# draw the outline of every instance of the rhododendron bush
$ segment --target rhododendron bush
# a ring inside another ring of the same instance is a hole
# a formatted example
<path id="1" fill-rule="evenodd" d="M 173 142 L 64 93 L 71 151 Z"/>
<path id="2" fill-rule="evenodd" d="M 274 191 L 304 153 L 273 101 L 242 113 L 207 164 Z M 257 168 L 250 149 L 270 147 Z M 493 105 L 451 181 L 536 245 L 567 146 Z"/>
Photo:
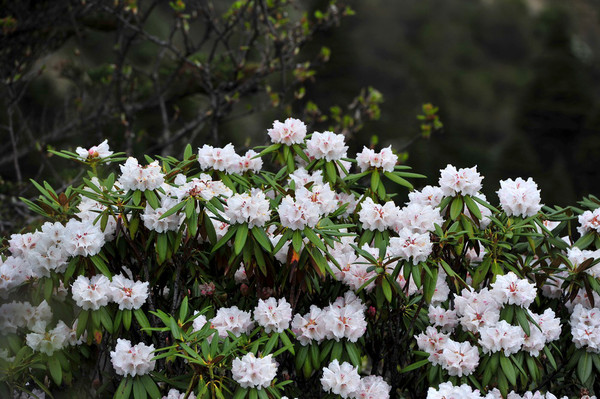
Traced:
<path id="1" fill-rule="evenodd" d="M 306 397 L 378 398 L 399 397 L 463 398 L 581 397 L 598 391 L 600 366 L 600 201 L 592 196 L 569 208 L 543 206 L 535 181 L 520 178 L 488 183 L 496 187 L 499 201 L 489 200 L 481 192 L 484 178 L 475 167 L 459 168 L 449 165 L 440 171 L 439 185 L 413 189 L 422 176 L 399 164 L 392 148 L 366 149 L 350 158 L 344 136 L 330 131 L 309 133 L 301 120 L 276 121 L 265 137 L 271 144 L 238 154 L 232 144 L 220 148 L 204 145 L 195 152 L 188 145 L 181 160 L 169 156 L 136 160 L 111 151 L 106 142 L 87 150 L 54 152 L 89 168 L 80 185 L 57 193 L 49 184 L 33 182 L 42 194 L 36 201 L 26 201 L 31 210 L 45 217 L 38 228 L 11 235 L 5 242 L 0 269 L 0 394 L 1 398 L 81 396 L 127 398 L 263 398 Z"/>

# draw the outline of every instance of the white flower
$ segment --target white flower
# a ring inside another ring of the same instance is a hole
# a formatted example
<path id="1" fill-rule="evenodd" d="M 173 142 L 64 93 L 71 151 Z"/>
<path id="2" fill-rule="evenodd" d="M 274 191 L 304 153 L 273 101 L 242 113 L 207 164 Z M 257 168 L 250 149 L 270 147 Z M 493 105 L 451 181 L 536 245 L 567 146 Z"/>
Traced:
<path id="1" fill-rule="evenodd" d="M 458 194 L 465 195 L 475 195 L 481 190 L 483 177 L 476 170 L 477 167 L 456 169 L 453 165 L 448 165 L 445 169 L 440 170 L 441 176 L 440 174 L 439 185 L 445 197 L 454 196 Z"/>
<path id="2" fill-rule="evenodd" d="M 360 377 L 358 373 L 357 368 L 346 362 L 342 362 L 341 366 L 336 358 L 327 367 L 323 368 L 323 376 L 321 379 L 321 383 L 324 391 L 340 395 L 343 398 L 348 398 L 353 396 L 355 391 L 359 388 L 360 382 Z"/>
<path id="3" fill-rule="evenodd" d="M 595 231 L 600 233 L 600 208 L 596 208 L 595 210 L 591 211 L 586 211 L 581 215 L 578 218 L 579 223 L 578 232 L 582 235 L 586 234 L 589 231 Z"/>
<path id="4" fill-rule="evenodd" d="M 329 131 L 326 131 L 322 133 L 317 132 L 313 133 L 311 138 L 306 142 L 307 152 L 310 158 L 314 157 L 316 159 L 324 159 L 327 161 L 332 161 L 347 157 L 348 146 L 345 145 L 344 136 L 341 134 L 335 134 Z"/>
<path id="5" fill-rule="evenodd" d="M 337 201 L 335 197 L 335 192 L 331 190 L 329 184 L 319 185 L 313 184 L 309 190 L 302 186 L 296 188 L 295 194 L 297 203 L 306 208 L 313 206 L 317 206 L 320 214 L 325 215 L 337 210 Z"/>
<path id="6" fill-rule="evenodd" d="M 358 399 L 389 399 L 390 395 L 391 387 L 387 383 L 382 377 L 378 376 L 371 375 L 371 376 L 364 377 L 360 380 L 360 384 L 354 395 Z"/>
<path id="7" fill-rule="evenodd" d="M 34 326 L 33 331 L 26 336 L 26 344 L 35 351 L 41 352 L 51 356 L 56 351 L 64 348 L 67 337 L 64 330 L 69 328 L 60 320 L 58 324 L 53 330 L 46 332 L 45 329 L 46 324 L 45 323 Z"/>
<path id="8" fill-rule="evenodd" d="M 323 340 L 325 337 L 325 327 L 323 317 L 325 313 L 321 309 L 314 305 L 311 305 L 310 312 L 302 316 L 300 314 L 296 314 L 293 319 L 291 326 L 297 340 L 304 346 L 310 344 L 312 340 L 319 341 Z"/>
<path id="9" fill-rule="evenodd" d="M 106 306 L 111 299 L 110 281 L 105 275 L 96 275 L 91 278 L 91 280 L 84 276 L 80 275 L 74 282 L 72 285 L 72 292 L 73 298 L 78 306 L 85 310 L 98 310 L 101 306 Z"/>
<path id="10" fill-rule="evenodd" d="M 110 285 L 110 289 L 113 301 L 118 304 L 120 310 L 129 309 L 139 309 L 145 302 L 149 294 L 148 289 L 149 282 L 134 281 L 126 278 L 121 274 L 120 274 L 113 277 Z"/>
<path id="11" fill-rule="evenodd" d="M 442 331 L 446 332 L 450 332 L 458 325 L 458 321 L 456 313 L 454 310 L 447 310 L 439 306 L 438 307 L 430 305 L 428 311 L 428 316 L 431 324 L 442 329 Z"/>
<path id="12" fill-rule="evenodd" d="M 71 218 L 65 227 L 65 235 L 64 248 L 69 255 L 74 256 L 92 256 L 98 254 L 105 243 L 105 236 L 100 227 L 100 223 L 95 225 L 90 222 L 81 221 L 81 222 Z"/>
<path id="13" fill-rule="evenodd" d="M 232 371 L 233 379 L 243 388 L 255 388 L 260 389 L 269 387 L 277 372 L 277 364 L 271 354 L 262 358 L 257 358 L 251 351 L 241 358 L 234 359 L 232 363 Z"/>
<path id="14" fill-rule="evenodd" d="M 361 205 L 361 209 L 359 212 L 359 219 L 364 229 L 383 231 L 388 228 L 394 226 L 397 219 L 398 211 L 399 210 L 392 201 L 388 201 L 383 205 L 375 204 L 369 196 Z"/>
<path id="15" fill-rule="evenodd" d="M 122 339 L 118 338 L 115 350 L 110 352 L 112 364 L 117 374 L 125 377 L 129 375 L 134 378 L 137 375 L 144 375 L 155 369 L 155 361 L 151 359 L 153 358 L 154 345 L 147 346 L 143 342 L 132 346 L 129 340 Z"/>
<path id="16" fill-rule="evenodd" d="M 413 204 L 428 205 L 434 208 L 438 207 L 444 196 L 443 192 L 441 188 L 436 186 L 426 186 L 420 191 L 413 191 L 408 194 L 409 201 L 406 205 Z"/>
<path id="17" fill-rule="evenodd" d="M 493 294 L 498 296 L 499 302 L 517 305 L 523 307 L 528 308 L 535 299 L 537 294 L 536 286 L 524 279 L 520 279 L 512 272 L 507 273 L 509 274 L 496 276 L 496 281 L 491 284 Z"/>
<path id="18" fill-rule="evenodd" d="M 309 173 L 305 168 L 301 167 L 292 172 L 289 176 L 289 182 L 293 181 L 297 187 L 301 186 L 305 186 L 310 183 L 312 183 L 315 185 L 322 185 L 324 184 L 321 170 L 313 171 L 315 172 Z"/>
<path id="19" fill-rule="evenodd" d="M 444 382 L 439 385 L 438 389 L 431 387 L 428 390 L 427 395 L 427 399 L 480 399 L 481 397 L 478 390 L 473 390 L 469 385 L 465 384 L 458 386 L 453 386 L 451 382 Z"/>
<path id="20" fill-rule="evenodd" d="M 174 203 L 170 206 L 162 206 L 155 209 L 150 206 L 150 204 L 146 204 L 143 214 L 140 215 L 145 227 L 158 233 L 163 233 L 169 231 L 177 231 L 180 227 L 186 215 L 177 212 L 164 218 L 160 217 L 164 214 L 176 204 Z"/>
<path id="21" fill-rule="evenodd" d="M 89 150 L 81 147 L 77 147 L 75 152 L 78 154 L 81 159 L 85 161 L 85 160 L 97 158 L 102 159 L 111 156 L 113 153 L 113 151 L 110 151 L 109 146 L 106 139 L 103 142 L 96 146 L 92 146 Z"/>
<path id="22" fill-rule="evenodd" d="M 577 304 L 574 308 L 570 320 L 572 338 L 574 343 L 577 348 L 585 347 L 588 352 L 600 353 L 600 308 L 585 309 L 581 304 Z"/>
<path id="23" fill-rule="evenodd" d="M 293 230 L 302 230 L 306 227 L 314 228 L 321 218 L 320 209 L 319 204 L 307 201 L 296 201 L 290 196 L 288 195 L 283 198 L 278 208 L 278 212 L 282 226 L 287 227 Z"/>
<path id="24" fill-rule="evenodd" d="M 227 330 L 239 337 L 242 333 L 248 333 L 253 330 L 254 324 L 252 320 L 250 312 L 241 311 L 237 306 L 234 306 L 229 308 L 220 308 L 214 318 L 210 320 L 212 328 L 217 330 L 220 337 L 223 338 L 228 337 Z"/>
<path id="25" fill-rule="evenodd" d="M 174 389 L 170 389 L 167 395 L 162 397 L 162 399 L 185 399 L 186 397 L 186 392 L 184 392 L 180 393 L 178 390 Z M 192 391 L 187 398 L 188 399 L 196 399 L 196 395 Z"/>
<path id="26" fill-rule="evenodd" d="M 364 147 L 362 152 L 357 154 L 356 159 L 361 170 L 362 173 L 370 168 L 380 168 L 384 171 L 389 172 L 393 172 L 395 166 L 399 158 L 392 152 L 391 146 L 383 149 L 378 153 L 371 149 Z"/>
<path id="27" fill-rule="evenodd" d="M 307 130 L 306 125 L 300 120 L 291 118 L 287 118 L 283 123 L 278 120 L 274 121 L 272 129 L 268 129 L 268 133 L 273 143 L 282 143 L 289 146 L 295 144 L 301 144 L 306 136 Z"/>
<path id="28" fill-rule="evenodd" d="M 477 346 L 473 346 L 468 342 L 457 342 L 449 339 L 443 346 L 442 352 L 440 357 L 443 368 L 447 370 L 449 375 L 463 377 L 472 374 L 479 363 L 479 354 Z"/>
<path id="29" fill-rule="evenodd" d="M 207 322 L 207 317 L 201 314 L 200 313 L 193 321 L 192 325 L 193 331 L 200 331 L 204 326 Z M 195 316 L 199 313 L 198 311 L 194 311 L 194 316 Z"/>
<path id="30" fill-rule="evenodd" d="M 269 220 L 271 212 L 269 206 L 269 201 L 261 190 L 254 190 L 250 193 L 236 194 L 227 199 L 227 205 L 225 209 L 225 215 L 229 220 L 230 224 L 248 223 L 248 227 L 251 228 L 255 226 L 263 226 Z"/>
<path id="31" fill-rule="evenodd" d="M 521 178 L 516 178 L 515 180 L 509 179 L 500 182 L 500 188 L 497 192 L 501 206 L 508 216 L 516 216 L 527 217 L 532 216 L 538 213 L 542 206 L 540 203 L 541 199 L 540 192 L 537 188 L 537 184 L 530 178 L 526 181 Z"/>
<path id="32" fill-rule="evenodd" d="M 254 160 L 250 159 L 256 154 L 253 152 L 247 152 L 243 158 L 237 154 L 233 145 L 230 143 L 222 148 L 215 148 L 209 145 L 205 145 L 201 148 L 198 149 L 198 160 L 202 170 L 213 169 L 219 171 L 223 171 L 229 174 L 236 173 L 241 173 L 248 170 L 260 170 L 262 167 L 262 161 L 258 158 Z"/>
<path id="33" fill-rule="evenodd" d="M 288 328 L 292 317 L 292 310 L 290 305 L 284 297 L 278 300 L 272 297 L 264 301 L 260 298 L 254 312 L 254 318 L 258 324 L 265 328 L 265 332 L 268 333 L 274 331 L 281 333 Z"/>
<path id="34" fill-rule="evenodd" d="M 248 150 L 245 155 L 240 157 L 238 161 L 239 165 L 238 173 L 244 173 L 248 171 L 257 172 L 261 170 L 263 165 L 263 161 L 260 157 L 254 158 L 254 157 L 259 154 L 252 150 Z"/>
<path id="35" fill-rule="evenodd" d="M 439 208 L 434 208 L 428 205 L 422 205 L 414 203 L 416 204 L 410 204 L 399 210 L 397 215 L 397 219 L 394 228 L 397 232 L 403 228 L 407 228 L 417 233 L 421 233 L 434 232 L 436 224 L 442 226 L 444 221 L 440 213 Z"/>
<path id="36" fill-rule="evenodd" d="M 481 346 L 484 353 L 494 353 L 499 351 L 503 351 L 505 357 L 507 357 L 518 352 L 524 344 L 525 336 L 523 329 L 519 326 L 515 326 L 508 324 L 505 320 L 501 320 L 492 326 L 484 326 L 479 329 L 480 335 L 479 343 Z"/>
<path id="37" fill-rule="evenodd" d="M 138 160 L 132 157 L 129 157 L 124 165 L 120 165 L 121 175 L 118 180 L 119 185 L 123 188 L 124 191 L 135 190 L 145 191 L 146 190 L 154 190 L 160 187 L 164 182 L 164 176 L 157 160 L 144 167 L 138 164 Z"/>
<path id="38" fill-rule="evenodd" d="M 342 305 L 337 307 L 335 303 L 325 309 L 322 318 L 325 328 L 326 339 L 334 339 L 338 341 L 343 338 L 345 338 L 352 342 L 356 342 L 359 338 L 363 336 L 366 331 L 367 323 L 364 314 L 364 310 L 362 306 L 350 305 Z"/>
<path id="39" fill-rule="evenodd" d="M 413 232 L 406 228 L 404 228 L 398 232 L 399 236 L 390 238 L 389 251 L 390 255 L 396 257 L 406 260 L 412 259 L 412 263 L 415 265 L 426 260 L 433 250 L 429 235 L 429 233 L 422 234 Z"/>
<path id="40" fill-rule="evenodd" d="M 446 344 L 450 339 L 448 333 L 439 332 L 436 328 L 429 326 L 426 330 L 415 337 L 419 348 L 420 349 L 426 352 L 430 355 L 428 359 L 433 365 L 441 365 L 442 363 L 441 355 Z"/>

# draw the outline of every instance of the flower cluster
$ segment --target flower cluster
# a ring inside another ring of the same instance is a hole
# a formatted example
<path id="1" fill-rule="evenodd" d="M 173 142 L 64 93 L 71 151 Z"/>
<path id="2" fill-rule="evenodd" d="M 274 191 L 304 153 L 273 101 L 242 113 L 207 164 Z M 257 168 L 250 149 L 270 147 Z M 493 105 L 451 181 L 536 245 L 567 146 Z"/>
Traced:
<path id="1" fill-rule="evenodd" d="M 476 195 L 481 190 L 483 177 L 477 172 L 477 167 L 456 169 L 453 165 L 447 165 L 447 167 L 440 171 L 439 185 L 444 196 L 454 196 L 458 194 L 465 195 Z"/>
<path id="2" fill-rule="evenodd" d="M 270 219 L 271 211 L 269 205 L 269 201 L 265 196 L 264 192 L 258 190 L 254 190 L 250 193 L 235 194 L 227 199 L 227 206 L 225 210 L 225 215 L 229 220 L 230 224 L 247 223 L 249 228 L 256 226 L 263 226 Z"/>
<path id="3" fill-rule="evenodd" d="M 259 388 L 257 389 L 267 388 L 276 375 L 278 366 L 271 354 L 264 357 L 257 357 L 251 352 L 243 356 L 243 357 L 234 359 L 232 365 L 232 371 L 233 377 L 242 388 Z"/>
<path id="4" fill-rule="evenodd" d="M 532 216 L 538 213 L 542 206 L 541 203 L 540 190 L 537 189 L 537 185 L 530 177 L 526 181 L 521 178 L 514 179 L 516 180 L 508 179 L 500 182 L 500 188 L 497 192 L 502 208 L 508 216 L 516 216 L 527 217 Z"/>
<path id="5" fill-rule="evenodd" d="M 152 360 L 154 356 L 152 352 L 154 351 L 154 345 L 147 346 L 145 343 L 139 343 L 136 345 L 132 345 L 131 341 L 118 338 L 114 351 L 110 351 L 111 362 L 117 374 L 124 376 L 132 376 L 132 377 L 144 375 L 154 370 L 155 364 L 155 360 Z"/>
<path id="6" fill-rule="evenodd" d="M 72 286 L 73 299 L 79 307 L 85 310 L 96 310 L 112 301 L 118 304 L 120 309 L 139 309 L 146 302 L 148 295 L 148 282 L 133 281 L 121 275 L 114 276 L 111 282 L 105 275 L 95 275 L 90 279 L 84 276 L 78 276 Z"/>
<path id="7" fill-rule="evenodd" d="M 236 173 L 239 174 L 250 171 L 257 172 L 261 170 L 263 165 L 263 160 L 259 157 L 255 157 L 259 154 L 252 150 L 248 150 L 243 156 L 238 155 L 235 151 L 234 147 L 231 143 L 222 148 L 214 147 L 206 144 L 202 147 L 198 149 L 198 160 L 202 170 L 212 169 L 230 174 Z"/>
<path id="8" fill-rule="evenodd" d="M 323 375 L 321 379 L 321 383 L 324 391 L 339 395 L 343 398 L 362 399 L 389 399 L 391 388 L 380 376 L 368 376 L 361 378 L 358 373 L 357 368 L 346 362 L 341 363 L 335 358 L 327 367 L 323 368 Z"/>
<path id="9" fill-rule="evenodd" d="M 101 159 L 109 157 L 114 153 L 110 149 L 106 139 L 104 141 L 96 146 L 93 146 L 87 149 L 81 147 L 77 147 L 75 151 L 83 161 L 90 160 Z"/>
<path id="10" fill-rule="evenodd" d="M 164 182 L 164 175 L 157 160 L 144 167 L 140 165 L 137 159 L 129 157 L 124 165 L 120 165 L 121 175 L 118 180 L 119 185 L 123 188 L 124 191 L 135 190 L 139 190 L 141 191 L 158 189 Z"/>
<path id="11" fill-rule="evenodd" d="M 326 131 L 322 133 L 318 132 L 314 132 L 309 140 L 306 141 L 306 148 L 309 158 L 314 159 L 324 159 L 327 161 L 339 160 L 346 157 L 348 148 L 345 144 L 344 136 L 341 134 L 336 134 L 330 131 Z"/>
<path id="12" fill-rule="evenodd" d="M 363 172 L 371 168 L 379 168 L 386 172 L 392 172 L 399 158 L 393 152 L 390 146 L 382 149 L 378 154 L 372 149 L 364 147 L 362 152 L 356 155 L 356 159 L 361 170 Z"/>
<path id="13" fill-rule="evenodd" d="M 288 118 L 283 123 L 278 120 L 273 122 L 273 127 L 267 131 L 273 143 L 281 143 L 287 145 L 302 144 L 307 133 L 306 125 L 298 119 Z"/>
<path id="14" fill-rule="evenodd" d="M 344 338 L 351 342 L 355 342 L 365 333 L 367 324 L 364 315 L 365 307 L 360 300 L 353 292 L 347 292 L 344 297 L 339 297 L 330 305 L 322 309 L 311 305 L 310 312 L 304 315 L 296 314 L 292 322 L 292 328 L 299 342 L 303 345 L 307 345 L 314 341 L 320 342 L 324 340 L 329 340 L 333 339 L 337 341 Z"/>

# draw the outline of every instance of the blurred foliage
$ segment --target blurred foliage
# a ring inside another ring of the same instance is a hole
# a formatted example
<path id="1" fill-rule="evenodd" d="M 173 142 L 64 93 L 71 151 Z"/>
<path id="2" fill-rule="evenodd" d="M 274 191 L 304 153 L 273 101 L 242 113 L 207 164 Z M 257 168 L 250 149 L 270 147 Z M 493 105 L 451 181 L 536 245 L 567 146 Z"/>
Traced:
<path id="1" fill-rule="evenodd" d="M 381 108 L 381 120 L 370 126 L 383 144 L 402 148 L 411 138 L 410 132 L 421 104 L 430 101 L 440 108 L 440 116 L 444 123 L 444 133 L 430 142 L 415 143 L 410 149 L 409 164 L 426 176 L 438 176 L 438 170 L 450 163 L 463 167 L 477 164 L 486 179 L 486 195 L 493 201 L 500 177 L 531 176 L 541 186 L 543 202 L 550 204 L 569 204 L 589 193 L 600 194 L 600 172 L 595 165 L 600 153 L 600 8 L 595 0 L 552 1 L 498 0 L 464 1 L 460 0 L 374 1 L 353 3 L 357 15 L 336 30 L 322 34 L 318 42 L 334 49 L 331 60 L 320 73 L 320 81 L 309 90 L 309 97 L 334 104 L 366 84 L 379 88 L 386 101 Z M 350 151 L 358 150 L 369 142 L 369 134 L 358 137 Z M 326 1 L 320 0 L 314 5 L 321 8 Z M 438 184 L 434 179 L 423 184 Z"/>

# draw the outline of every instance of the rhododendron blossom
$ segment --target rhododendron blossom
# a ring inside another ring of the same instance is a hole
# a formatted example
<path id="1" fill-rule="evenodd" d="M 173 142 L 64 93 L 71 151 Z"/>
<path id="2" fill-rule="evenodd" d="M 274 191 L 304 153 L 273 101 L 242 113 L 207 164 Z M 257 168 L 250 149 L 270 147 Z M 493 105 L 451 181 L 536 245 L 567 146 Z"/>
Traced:
<path id="1" fill-rule="evenodd" d="M 160 187 L 164 182 L 164 176 L 158 163 L 158 161 L 154 161 L 146 166 L 140 166 L 136 158 L 129 157 L 124 165 L 120 165 L 121 175 L 118 180 L 119 185 L 122 187 L 124 191 L 135 190 L 145 191 L 146 190 L 154 190 Z"/>
<path id="2" fill-rule="evenodd" d="M 281 143 L 287 145 L 299 144 L 303 143 L 307 130 L 306 125 L 300 120 L 292 118 L 287 118 L 283 123 L 277 120 L 273 122 L 273 127 L 267 131 L 272 143 Z"/>
<path id="3" fill-rule="evenodd" d="M 327 161 L 339 160 L 346 157 L 348 148 L 345 144 L 345 140 L 343 134 L 336 134 L 329 131 L 322 132 L 324 133 L 315 132 L 310 139 L 306 141 L 307 152 L 309 156 L 315 159 L 324 159 Z"/>
<path id="4" fill-rule="evenodd" d="M 234 359 L 231 368 L 234 380 L 243 388 L 259 388 L 257 389 L 267 388 L 275 377 L 277 372 L 277 364 L 271 354 L 264 357 L 257 357 L 251 352 L 243 356 L 244 357 Z"/>
<path id="5" fill-rule="evenodd" d="M 357 368 L 344 361 L 341 365 L 336 358 L 327 367 L 323 368 L 323 375 L 321 379 L 321 383 L 324 391 L 339 395 L 343 398 L 347 398 L 352 397 L 355 391 L 359 388 L 360 382 L 360 377 L 357 371 Z"/>
<path id="6" fill-rule="evenodd" d="M 481 190 L 483 177 L 477 172 L 477 167 L 456 169 L 453 165 L 446 165 L 448 166 L 440 171 L 440 175 L 439 184 L 444 196 L 454 196 L 458 194 L 465 195 L 476 195 Z"/>
<path id="7" fill-rule="evenodd" d="M 152 358 L 154 357 L 154 345 L 147 346 L 143 342 L 133 346 L 129 340 L 122 339 L 118 338 L 114 351 L 109 352 L 112 364 L 117 374 L 124 376 L 132 376 L 132 377 L 144 375 L 154 370 L 155 362 Z"/>
<path id="8" fill-rule="evenodd" d="M 393 172 L 395 166 L 399 158 L 392 152 L 391 146 L 388 147 L 383 149 L 378 153 L 371 149 L 364 147 L 362 152 L 357 154 L 356 158 L 362 173 L 370 168 L 379 168 L 387 172 Z"/>
<path id="9" fill-rule="evenodd" d="M 537 184 L 530 178 L 526 181 L 521 178 L 514 179 L 516 180 L 508 179 L 500 182 L 500 188 L 497 192 L 502 208 L 508 216 L 516 216 L 527 217 L 532 216 L 538 213 L 542 206 L 540 203 L 541 199 L 540 192 L 537 188 Z"/>
<path id="10" fill-rule="evenodd" d="M 101 159 L 109 157 L 113 154 L 113 151 L 110 151 L 109 146 L 106 139 L 104 141 L 96 146 L 93 146 L 87 149 L 81 147 L 77 147 L 75 151 L 79 156 L 84 161 L 88 160 Z"/>
<path id="11" fill-rule="evenodd" d="M 274 331 L 281 333 L 288 328 L 292 317 L 292 310 L 290 305 L 284 297 L 278 300 L 272 297 L 264 301 L 260 298 L 257 306 L 254 311 L 254 318 L 258 324 L 264 327 L 267 333 Z"/>

